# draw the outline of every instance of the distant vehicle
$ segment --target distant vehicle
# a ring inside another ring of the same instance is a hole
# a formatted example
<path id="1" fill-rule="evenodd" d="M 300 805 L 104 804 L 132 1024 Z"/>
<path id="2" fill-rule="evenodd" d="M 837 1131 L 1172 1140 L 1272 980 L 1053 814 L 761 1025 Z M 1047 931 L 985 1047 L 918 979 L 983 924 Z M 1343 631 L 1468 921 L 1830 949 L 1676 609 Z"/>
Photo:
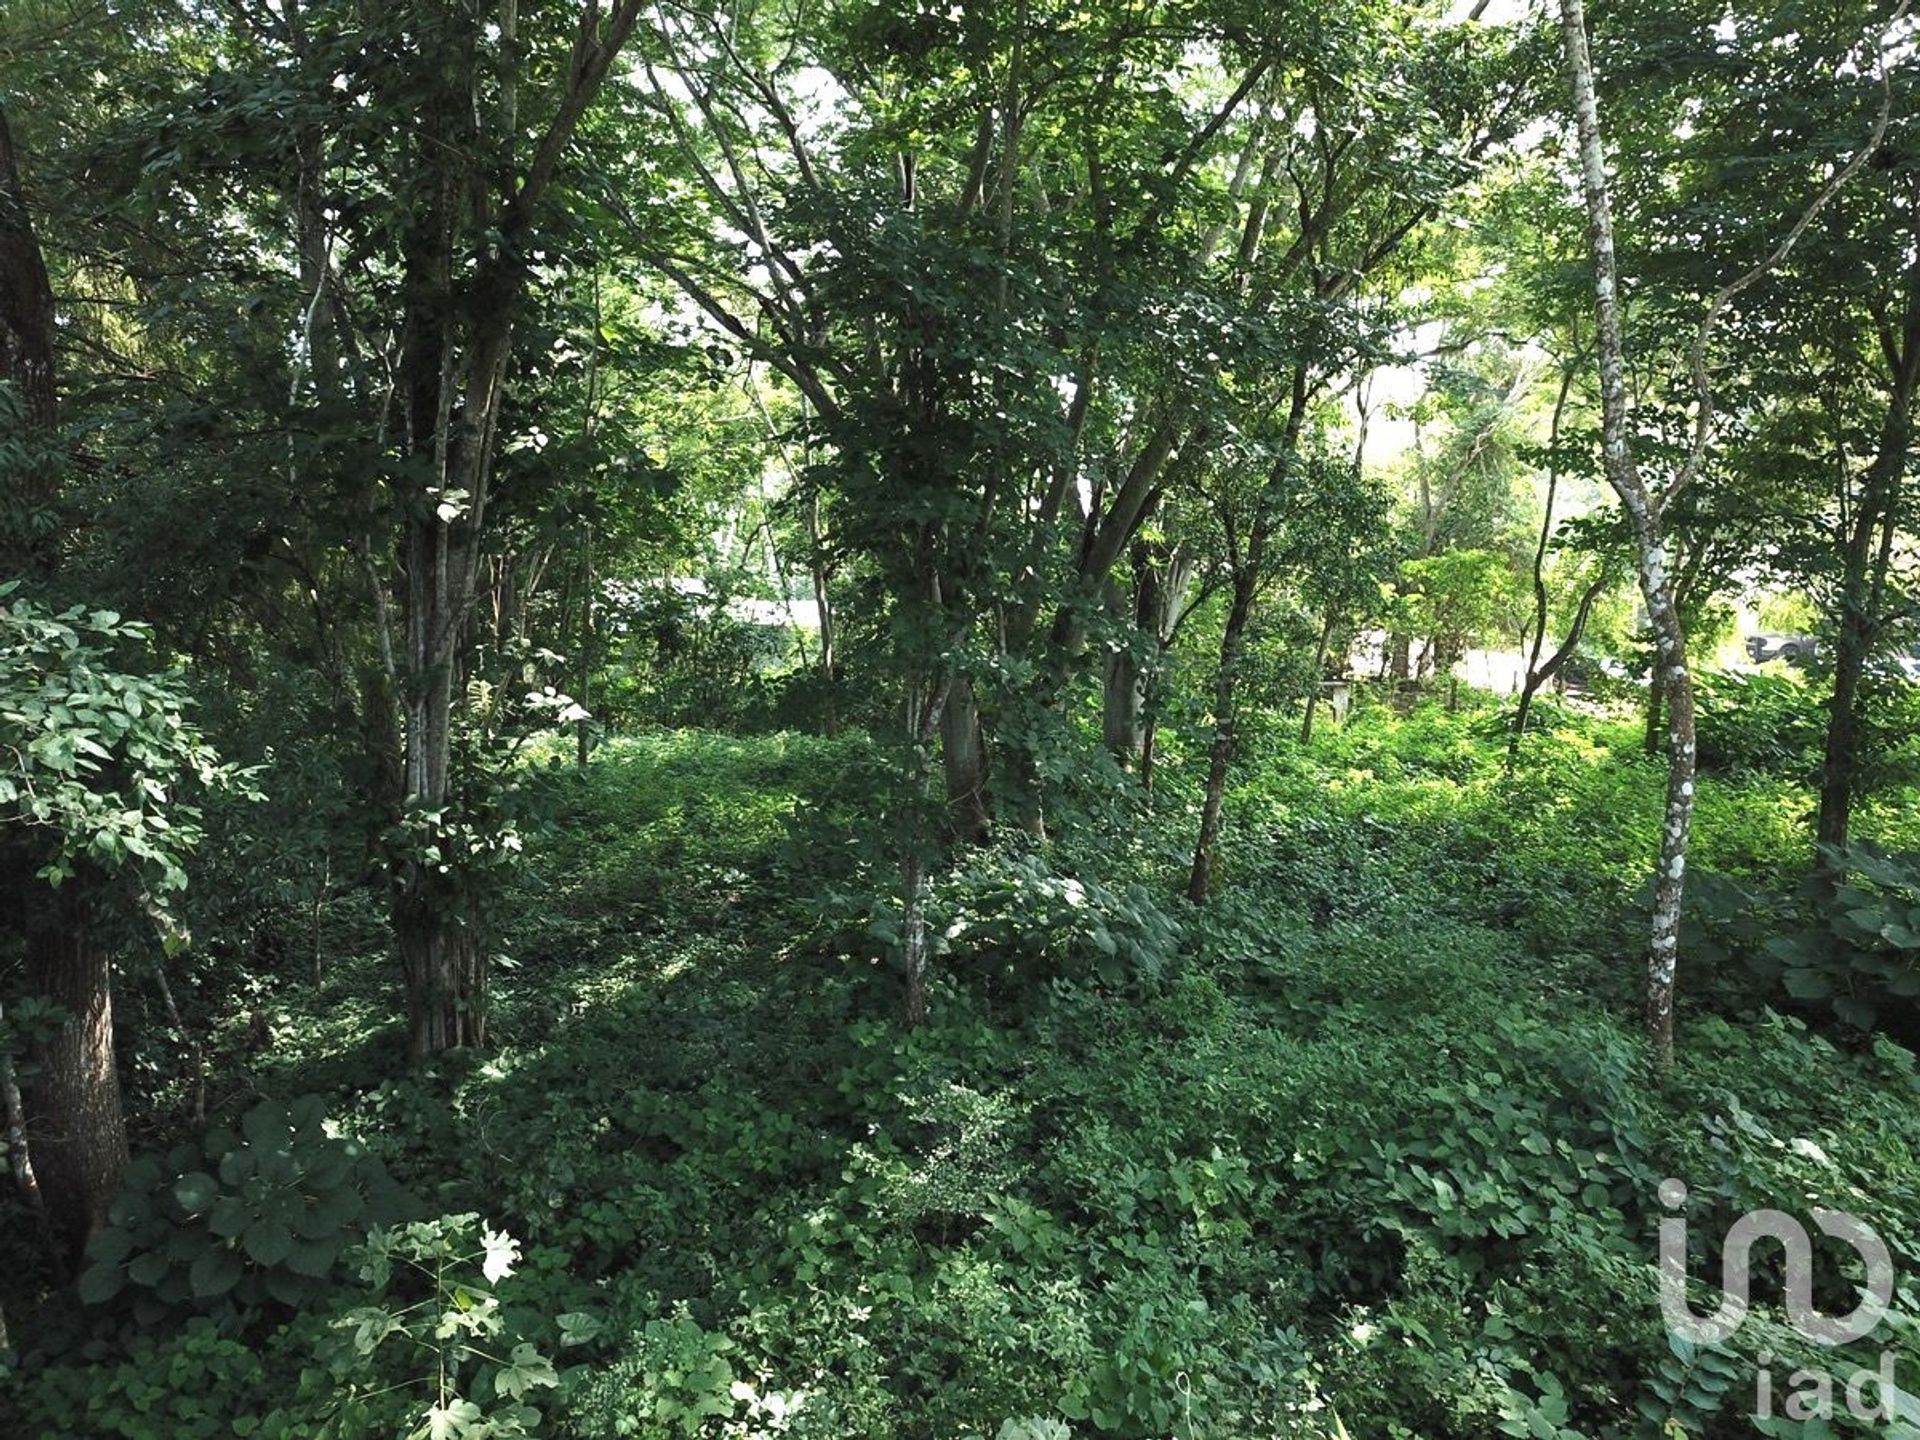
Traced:
<path id="1" fill-rule="evenodd" d="M 1804 665 L 1816 658 L 1820 649 L 1817 637 L 1806 635 L 1780 635 L 1756 634 L 1746 638 L 1746 649 L 1751 660 L 1757 664 L 1780 658 L 1792 665 Z"/>

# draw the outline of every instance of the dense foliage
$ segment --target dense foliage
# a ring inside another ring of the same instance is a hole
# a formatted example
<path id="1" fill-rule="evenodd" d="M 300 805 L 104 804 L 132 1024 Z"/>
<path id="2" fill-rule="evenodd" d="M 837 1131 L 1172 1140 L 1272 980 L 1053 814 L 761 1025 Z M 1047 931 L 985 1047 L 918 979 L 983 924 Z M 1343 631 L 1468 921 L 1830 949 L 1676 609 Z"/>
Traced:
<path id="1" fill-rule="evenodd" d="M 1670 1353 L 1652 1294 L 1653 1189 L 1667 1173 L 1694 1176 L 1701 1227 L 1748 1206 L 1845 1200 L 1911 1257 L 1913 1061 L 1891 1042 L 1849 1043 L 1788 988 L 1751 990 L 1730 971 L 1692 1011 L 1676 1071 L 1652 1086 L 1619 1001 L 1628 990 L 1643 837 L 1658 820 L 1634 726 L 1585 723 L 1538 737 L 1540 805 L 1513 803 L 1500 738 L 1434 706 L 1403 718 L 1373 707 L 1305 752 L 1279 740 L 1240 795 L 1249 819 L 1229 895 L 1172 934 L 1093 886 L 1076 901 L 1067 874 L 1155 874 L 1155 860 L 1084 847 L 1007 853 L 938 896 L 950 926 L 932 1020 L 909 1035 L 887 1023 L 886 938 L 829 901 L 863 872 L 835 816 L 864 789 L 865 746 L 784 736 L 733 742 L 692 732 L 613 744 L 565 798 L 565 821 L 534 851 L 493 1053 L 422 1075 L 381 1063 L 382 956 L 339 957 L 327 997 L 288 983 L 271 1011 L 279 1039 L 254 1076 L 270 1094 L 306 1095 L 422 1203 L 483 1218 L 374 1232 L 359 1266 L 321 1272 L 263 1234 L 238 1161 L 264 1141 L 292 1161 L 280 1194 L 309 1193 L 310 1225 L 353 1209 L 347 1141 L 307 1141 L 269 1101 L 151 1176 L 189 1272 L 196 1234 L 238 1237 L 210 1327 L 153 1328 L 126 1359 L 79 1371 L 41 1354 L 14 1383 L 30 1422 L 67 1435 L 380 1433 L 431 1398 L 435 1348 L 469 1347 L 443 1398 L 490 1417 L 531 1405 L 554 1434 L 906 1434 L 1095 1433 L 1521 1433 L 1636 1434 L 1645 1413 L 1695 1430 L 1736 1412 L 1772 1326 L 1707 1359 Z M 1794 795 L 1763 779 L 1707 780 L 1712 862 L 1733 882 L 1764 887 L 1799 859 Z M 1006 980 L 1051 945 L 1084 960 L 1035 988 Z M 88 1303 L 67 1325 L 113 1335 L 125 1303 L 81 1288 Z M 458 1328 L 434 1338 L 441 1294 L 468 1297 Z M 1163 825 L 1194 803 L 1189 779 L 1155 809 Z M 388 1412 L 356 1409 L 389 1384 L 409 1399 Z M 112 1228 L 95 1241 L 99 1266 L 128 1243 Z M 1885 830 L 1889 844 L 1916 840 L 1911 810 Z M 144 1170 L 123 1213 L 146 1224 Z M 1110 969 L 1099 928 L 1127 935 Z M 343 1351 L 351 1389 L 321 1378 Z"/>
<path id="2" fill-rule="evenodd" d="M 0 14 L 0 1434 L 64 1440 L 858 1436 L 969 1440 L 1920 1435 L 1920 1183 L 1920 464 L 1920 148 L 1908 3 L 1513 0 L 743 0 L 718 8 L 636 0 L 12 0 Z"/>

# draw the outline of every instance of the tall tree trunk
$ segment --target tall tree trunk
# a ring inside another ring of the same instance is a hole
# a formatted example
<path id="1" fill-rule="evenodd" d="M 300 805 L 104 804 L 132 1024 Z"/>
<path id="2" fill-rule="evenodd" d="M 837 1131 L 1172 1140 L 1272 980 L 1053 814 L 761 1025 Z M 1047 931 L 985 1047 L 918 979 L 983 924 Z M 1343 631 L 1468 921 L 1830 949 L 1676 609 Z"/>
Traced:
<path id="1" fill-rule="evenodd" d="M 1145 732 L 1145 722 L 1143 713 L 1145 676 L 1132 648 L 1119 648 L 1106 655 L 1102 680 L 1102 733 L 1105 747 L 1122 766 L 1132 766 L 1140 754 Z"/>
<path id="2" fill-rule="evenodd" d="M 942 758 L 950 825 L 956 839 L 968 844 L 983 844 L 987 839 L 992 825 L 988 801 L 988 756 L 976 693 L 970 681 L 958 677 L 948 687 L 940 719 Z"/>
<path id="3" fill-rule="evenodd" d="M 1508 765 L 1516 761 L 1534 696 L 1577 645 L 1592 604 L 1602 586 L 1598 582 L 1587 592 L 1565 643 L 1550 663 L 1543 667 L 1542 661 L 1550 612 L 1550 598 L 1544 572 L 1545 560 L 1551 537 L 1560 471 L 1559 446 L 1562 424 L 1578 361 L 1577 354 L 1564 368 L 1551 417 L 1548 444 L 1548 483 L 1531 575 L 1534 609 L 1527 660 L 1508 748 Z"/>
<path id="4" fill-rule="evenodd" d="M 1102 728 L 1104 745 L 1122 766 L 1131 766 L 1140 754 L 1145 736 L 1144 709 L 1148 676 L 1139 656 L 1157 649 L 1160 575 L 1144 545 L 1135 545 L 1133 607 L 1125 625 L 1125 643 L 1108 650 L 1102 677 Z M 1108 581 L 1108 607 L 1117 620 L 1124 617 L 1125 607 L 1118 586 Z"/>
<path id="5" fill-rule="evenodd" d="M 0 1119 L 4 1119 L 8 1168 L 19 1196 L 30 1212 L 45 1223 L 44 1199 L 39 1185 L 28 1142 L 26 1112 L 13 1057 L 10 1052 L 0 1051 Z"/>
<path id="6" fill-rule="evenodd" d="M 1541 646 L 1537 635 L 1522 684 L 1508 746 L 1509 765 L 1517 759 L 1520 744 L 1528 723 L 1532 704 L 1538 691 L 1558 675 L 1579 644 L 1595 603 L 1609 582 L 1604 576 L 1592 583 L 1584 593 L 1562 644 L 1545 662 L 1540 661 Z M 1544 633 L 1545 613 L 1543 609 L 1540 633 Z"/>
<path id="7" fill-rule="evenodd" d="M 954 679 L 950 673 L 933 685 L 920 675 L 910 678 L 906 701 L 906 730 L 910 750 L 906 806 L 903 810 L 901 832 L 901 943 L 904 973 L 903 1022 L 910 1029 L 923 1024 L 927 1016 L 929 948 L 927 909 L 931 894 L 930 856 L 935 848 L 927 820 L 932 777 L 931 743 L 935 729 L 944 724 Z"/>
<path id="8" fill-rule="evenodd" d="M 837 695 L 837 660 L 835 627 L 825 555 L 819 518 L 818 493 L 809 495 L 804 510 L 809 543 L 808 566 L 819 624 L 819 662 L 821 678 L 825 693 L 825 730 L 828 738 L 837 738 L 839 730 Z"/>
<path id="9" fill-rule="evenodd" d="M 597 4 L 583 7 L 558 104 L 518 179 L 498 194 L 479 168 L 482 140 L 514 149 L 523 129 L 517 113 L 517 37 L 512 6 L 503 16 L 504 63 L 501 110 L 489 117 L 474 104 L 474 77 L 485 63 L 474 32 L 456 34 L 421 70 L 447 78 L 417 109 L 422 204 L 408 231 L 403 256 L 405 451 L 431 476 L 422 493 L 407 497 L 401 550 L 405 645 L 392 677 L 402 705 L 403 762 L 398 816 L 410 841 L 394 867 L 391 912 L 406 994 L 410 1052 L 415 1058 L 484 1041 L 488 962 L 481 931 L 483 874 L 465 847 L 452 778 L 452 739 L 470 633 L 513 331 L 529 280 L 528 265 L 538 208 L 579 123 L 638 18 L 640 0 L 617 0 L 603 16 Z M 462 274 L 471 244 L 481 251 L 473 276 Z"/>
<path id="10" fill-rule="evenodd" d="M 54 1034 L 36 1047 L 37 1071 L 24 1098 L 6 1076 L 10 1157 L 18 1185 L 37 1185 L 62 1263 L 75 1270 L 89 1236 L 105 1219 L 129 1159 L 114 1050 L 110 952 L 101 941 L 98 917 L 89 898 L 100 882 L 85 870 L 55 890 L 28 873 L 9 878 L 26 946 L 26 979 L 29 990 L 58 1004 L 68 1017 Z M 59 419 L 53 300 L 47 269 L 19 180 L 16 153 L 4 109 L 0 107 L 0 382 L 15 387 L 30 448 L 51 439 Z M 51 455 L 31 456 L 15 471 L 13 501 L 29 518 L 28 531 L 0 545 L 0 562 L 19 572 L 51 574 L 60 558 L 51 533 L 36 531 L 31 518 L 56 498 L 61 469 Z"/>
<path id="11" fill-rule="evenodd" d="M 33 1166 L 61 1257 L 70 1270 L 77 1270 L 88 1239 L 106 1220 L 108 1209 L 120 1188 L 129 1155 L 114 1048 L 110 954 L 98 941 L 98 923 L 78 891 L 78 880 L 70 881 L 30 919 L 27 934 L 27 989 L 59 1005 L 68 1018 L 36 1051 L 37 1071 L 25 1097 Z"/>
<path id="12" fill-rule="evenodd" d="M 1656 654 L 1651 661 L 1643 733 L 1643 747 L 1648 756 L 1661 753 L 1665 740 L 1664 718 L 1665 714 L 1665 680 Z"/>
<path id="13" fill-rule="evenodd" d="M 573 698 L 583 711 L 590 711 L 590 694 L 594 657 L 594 599 L 593 534 L 592 523 L 587 523 L 582 562 L 583 571 L 579 621 L 580 626 L 577 662 L 577 695 Z M 576 722 L 576 764 L 581 771 L 587 768 L 590 756 L 592 720 L 590 714 L 583 714 Z"/>
<path id="14" fill-rule="evenodd" d="M 1215 679 L 1214 708 L 1215 722 L 1203 808 L 1187 889 L 1187 897 L 1193 904 L 1205 904 L 1211 892 L 1214 853 L 1221 827 L 1225 786 L 1236 743 L 1236 682 L 1257 588 L 1257 574 L 1253 565 L 1244 566 L 1234 578 L 1233 597 L 1224 628 Z"/>
<path id="15" fill-rule="evenodd" d="M 1915 388 L 1920 379 L 1920 296 L 1911 299 L 1899 353 L 1890 353 L 1892 380 L 1879 445 L 1862 488 L 1857 514 L 1845 540 L 1840 624 L 1836 627 L 1833 686 L 1824 746 L 1816 836 L 1818 844 L 1844 853 L 1850 841 L 1851 813 L 1858 786 L 1861 682 L 1883 623 L 1882 610 L 1901 520 L 1905 470 L 1913 440 L 1912 409 Z"/>
<path id="16" fill-rule="evenodd" d="M 1660 845 L 1656 865 L 1645 1005 L 1645 1027 L 1658 1064 L 1671 1064 L 1674 1032 L 1674 998 L 1680 917 L 1694 804 L 1695 738 L 1693 693 L 1684 631 L 1677 608 L 1662 534 L 1660 505 L 1643 483 L 1631 449 L 1624 352 L 1618 304 L 1619 277 L 1611 225 L 1611 205 L 1582 0 L 1561 0 L 1562 33 L 1579 142 L 1582 185 L 1589 220 L 1588 237 L 1593 266 L 1603 426 L 1602 439 L 1605 473 L 1628 515 L 1638 550 L 1640 586 L 1655 639 L 1655 666 L 1665 692 L 1668 711 L 1669 769 Z"/>
<path id="17" fill-rule="evenodd" d="M 1825 734 L 1816 833 L 1817 844 L 1845 852 L 1849 842 L 1852 810 L 1859 764 L 1859 687 L 1871 645 L 1865 608 L 1848 604 L 1835 638 L 1833 685 Z"/>
<path id="18" fill-rule="evenodd" d="M 1135 624 L 1148 644 L 1151 661 L 1138 673 L 1136 721 L 1137 742 L 1129 764 L 1137 762 L 1143 792 L 1151 794 L 1153 786 L 1156 738 L 1167 685 L 1169 656 L 1180 629 L 1209 591 L 1205 587 L 1195 601 L 1188 600 L 1198 566 L 1193 557 L 1165 544 L 1136 542 L 1134 558 L 1136 573 L 1145 577 L 1136 592 Z"/>
<path id="19" fill-rule="evenodd" d="M 903 859 L 902 945 L 905 980 L 902 1020 L 908 1029 L 916 1028 L 925 1022 L 927 1015 L 928 931 L 926 914 L 930 891 L 926 862 L 920 854 L 910 851 Z"/>

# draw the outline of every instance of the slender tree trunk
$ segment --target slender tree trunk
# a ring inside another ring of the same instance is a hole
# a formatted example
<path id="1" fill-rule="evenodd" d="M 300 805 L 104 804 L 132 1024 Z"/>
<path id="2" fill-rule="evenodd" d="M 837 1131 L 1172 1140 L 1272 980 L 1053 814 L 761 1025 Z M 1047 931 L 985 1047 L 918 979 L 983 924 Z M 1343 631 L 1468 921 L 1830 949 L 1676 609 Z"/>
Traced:
<path id="1" fill-rule="evenodd" d="M 1299 740 L 1303 747 L 1311 743 L 1317 707 L 1324 681 L 1325 664 L 1336 621 L 1336 612 L 1330 608 L 1324 619 L 1315 653 L 1306 696 L 1305 711 Z"/>
<path id="2" fill-rule="evenodd" d="M 956 839 L 975 846 L 986 842 L 992 825 L 988 801 L 988 756 L 976 693 L 969 680 L 957 679 L 949 685 L 940 719 L 943 765 L 950 824 Z"/>
<path id="3" fill-rule="evenodd" d="M 310 910 L 311 965 L 313 984 L 316 996 L 325 992 L 325 970 L 322 937 L 322 920 L 324 908 L 331 887 L 331 849 L 323 851 L 321 872 L 317 882 Z"/>
<path id="4" fill-rule="evenodd" d="M 1563 418 L 1575 374 L 1577 359 L 1565 365 L 1551 417 L 1548 446 L 1548 481 L 1540 530 L 1531 572 L 1534 607 L 1529 650 L 1508 750 L 1509 765 L 1516 759 L 1535 692 L 1546 679 L 1541 666 L 1550 609 L 1550 597 L 1544 574 L 1545 559 L 1550 542 L 1560 470 L 1558 448 Z M 1579 639 L 1577 633 L 1571 636 L 1565 650 L 1569 652 Z M 1576 631 L 1584 627 L 1576 620 Z"/>
<path id="5" fill-rule="evenodd" d="M 1214 854 L 1221 826 L 1225 787 L 1236 741 L 1236 681 L 1257 586 L 1256 572 L 1250 564 L 1235 576 L 1232 603 L 1225 623 L 1215 678 L 1214 708 L 1215 722 L 1202 815 L 1187 888 L 1187 898 L 1194 904 L 1205 904 L 1211 892 Z"/>
<path id="6" fill-rule="evenodd" d="M 1139 755 L 1144 738 L 1143 702 L 1145 678 L 1132 650 L 1119 649 L 1106 656 L 1103 678 L 1102 724 L 1103 740 L 1109 752 L 1124 766 L 1132 766 Z"/>
<path id="7" fill-rule="evenodd" d="M 1650 666 L 1643 741 L 1645 751 L 1649 756 L 1661 753 L 1665 739 L 1664 721 L 1665 713 L 1665 678 L 1656 652 Z"/>
<path id="8" fill-rule="evenodd" d="M 207 1079 L 204 1051 L 200 1041 L 187 1026 L 176 1004 L 163 959 L 155 968 L 155 977 L 167 1016 L 187 1052 L 192 1094 L 192 1118 L 196 1127 L 204 1128 L 207 1119 L 206 1108 Z"/>
<path id="9" fill-rule="evenodd" d="M 1579 143 L 1582 182 L 1589 222 L 1588 236 L 1593 265 L 1603 425 L 1603 458 L 1607 477 L 1627 512 L 1638 550 L 1641 590 L 1655 638 L 1655 668 L 1665 692 L 1668 711 L 1669 767 L 1663 823 L 1656 867 L 1644 1020 L 1657 1063 L 1671 1064 L 1674 1035 L 1674 998 L 1680 918 L 1694 803 L 1695 737 L 1693 694 L 1684 631 L 1674 599 L 1673 579 L 1662 535 L 1660 505 L 1643 483 L 1631 450 L 1624 353 L 1618 303 L 1619 278 L 1611 226 L 1611 204 L 1582 0 L 1561 0 L 1562 32 Z"/>
<path id="10" fill-rule="evenodd" d="M 1160 611 L 1158 568 L 1144 545 L 1135 544 L 1133 609 L 1126 623 L 1127 643 L 1110 651 L 1104 664 L 1102 702 L 1103 740 L 1108 750 L 1123 767 L 1132 765 L 1140 753 L 1145 733 L 1144 709 L 1148 676 L 1139 658 L 1143 651 L 1149 653 L 1157 646 L 1157 622 Z M 1108 608 L 1119 619 L 1125 608 L 1118 587 L 1108 581 Z"/>
<path id="11" fill-rule="evenodd" d="M 1157 733 L 1167 685 L 1169 657 L 1180 630 L 1200 601 L 1188 601 L 1197 566 L 1192 557 L 1171 546 L 1135 543 L 1135 569 L 1151 577 L 1136 593 L 1136 625 L 1150 642 L 1151 661 L 1138 678 L 1138 740 L 1135 752 L 1143 793 L 1152 794 Z"/>
<path id="12" fill-rule="evenodd" d="M 950 674 L 930 690 L 918 676 L 909 683 L 905 719 L 911 758 L 905 811 L 903 815 L 901 864 L 902 902 L 901 942 L 904 972 L 903 1022 L 909 1030 L 923 1024 L 927 1015 L 929 946 L 927 908 L 931 893 L 929 855 L 934 848 L 926 819 L 932 780 L 931 743 L 935 729 L 944 724 L 954 679 Z"/>
<path id="13" fill-rule="evenodd" d="M 31 924 L 26 937 L 28 990 L 59 1005 L 68 1017 L 55 1033 L 36 1048 L 36 1072 L 25 1099 L 34 1168 L 63 1263 L 76 1271 L 88 1239 L 106 1220 L 108 1209 L 119 1190 L 129 1156 L 114 1049 L 110 954 L 98 941 L 95 920 L 71 882 Z"/>
<path id="14" fill-rule="evenodd" d="M 583 559 L 583 577 L 579 621 L 580 627 L 577 663 L 577 686 L 579 693 L 574 698 L 583 711 L 590 709 L 590 693 L 594 655 L 594 596 L 593 537 L 592 526 L 590 521 L 586 528 Z M 575 722 L 576 764 L 583 771 L 588 767 L 591 747 L 591 715 L 583 715 Z"/>
<path id="15" fill-rule="evenodd" d="M 1870 645 L 1865 616 L 1850 604 L 1836 636 L 1833 687 L 1825 736 L 1816 833 L 1817 843 L 1844 852 L 1849 843 L 1852 807 L 1859 764 L 1859 690 Z"/>
<path id="16" fill-rule="evenodd" d="M 837 662 L 834 619 L 819 518 L 818 494 L 809 496 L 804 512 L 809 540 L 809 571 L 819 623 L 819 667 L 825 694 L 825 729 L 828 738 L 836 738 L 839 732 L 837 697 Z"/>
<path id="17" fill-rule="evenodd" d="M 1532 704 L 1537 692 L 1558 675 L 1579 644 L 1597 598 L 1608 583 L 1604 577 L 1592 583 L 1584 593 L 1564 641 L 1551 657 L 1542 663 L 1539 658 L 1541 647 L 1536 639 L 1519 696 L 1514 723 L 1509 737 L 1508 752 L 1509 765 L 1517 759 L 1520 744 L 1528 723 Z"/>
<path id="18" fill-rule="evenodd" d="M 1818 844 L 1843 853 L 1849 845 L 1852 809 L 1858 786 L 1861 682 L 1882 622 L 1881 612 L 1900 525 L 1905 469 L 1912 444 L 1912 404 L 1916 383 L 1920 381 L 1920 299 L 1910 303 L 1901 352 L 1889 357 L 1894 363 L 1888 406 L 1877 451 L 1863 486 L 1857 515 L 1846 539 L 1841 615 L 1835 639 L 1833 688 L 1825 739 L 1816 837 Z"/>
<path id="19" fill-rule="evenodd" d="M 44 1221 L 44 1200 L 38 1181 L 28 1143 L 26 1113 L 11 1052 L 0 1051 L 0 1115 L 4 1116 L 8 1165 L 17 1192 L 30 1211 Z"/>
<path id="20" fill-rule="evenodd" d="M 902 941 L 905 978 L 905 992 L 903 1004 L 903 1023 L 910 1029 L 919 1027 L 927 1018 L 928 939 L 926 914 L 930 888 L 925 861 L 919 854 L 910 852 L 903 859 L 902 876 L 903 896 Z"/>

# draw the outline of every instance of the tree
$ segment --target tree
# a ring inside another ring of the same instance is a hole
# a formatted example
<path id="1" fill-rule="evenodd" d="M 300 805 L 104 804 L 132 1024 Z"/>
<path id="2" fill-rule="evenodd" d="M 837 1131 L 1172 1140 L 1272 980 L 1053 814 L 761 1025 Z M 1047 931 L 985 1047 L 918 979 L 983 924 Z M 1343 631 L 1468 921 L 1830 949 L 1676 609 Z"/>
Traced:
<path id="1" fill-rule="evenodd" d="M 1683 6 L 1627 10 L 1614 41 L 1620 85 L 1635 96 L 1630 123 L 1659 149 L 1658 165 L 1628 164 L 1620 177 L 1639 205 L 1643 285 L 1661 311 L 1697 304 L 1715 285 L 1714 258 L 1723 253 L 1761 254 L 1794 223 L 1801 197 L 1842 173 L 1849 177 L 1818 212 L 1809 243 L 1794 246 L 1744 290 L 1722 323 L 1738 343 L 1715 369 L 1735 429 L 1724 449 L 1741 479 L 1729 517 L 1747 519 L 1742 565 L 1820 595 L 1832 684 L 1815 839 L 1834 850 L 1845 848 L 1854 792 L 1861 786 L 1863 708 L 1875 690 L 1872 668 L 1905 611 L 1896 571 L 1906 492 L 1901 461 L 1911 426 L 1915 272 L 1898 239 L 1915 230 L 1914 172 L 1900 117 L 1910 106 L 1910 83 L 1901 67 L 1873 63 L 1870 47 L 1883 44 L 1906 7 L 1853 3 L 1810 18 L 1768 7 Z M 1874 110 L 1886 112 L 1888 143 L 1860 146 Z"/>
<path id="2" fill-rule="evenodd" d="M 1716 323 L 1740 294 L 1782 263 L 1818 215 L 1863 166 L 1885 133 L 1891 106 L 1883 55 L 1877 63 L 1883 99 L 1866 143 L 1822 185 L 1778 243 L 1763 258 L 1712 293 L 1694 333 L 1688 356 L 1694 406 L 1692 439 L 1672 478 L 1656 492 L 1644 482 L 1633 451 L 1620 309 L 1620 273 L 1614 250 L 1611 189 L 1606 167 L 1582 0 L 1561 0 L 1563 47 L 1569 75 L 1592 262 L 1605 472 L 1626 513 L 1638 551 L 1641 590 L 1655 642 L 1655 667 L 1668 704 L 1669 768 L 1661 847 L 1656 865 L 1646 1007 L 1647 1032 L 1658 1061 L 1670 1064 L 1673 1046 L 1673 1005 L 1679 926 L 1694 802 L 1695 738 L 1692 680 L 1664 530 L 1667 512 L 1698 478 L 1717 420 L 1709 368 L 1709 348 Z M 1904 0 L 1893 18 L 1905 13 Z"/>
<path id="3" fill-rule="evenodd" d="M 201 840 L 198 809 L 182 797 L 188 789 L 235 785 L 240 777 L 222 766 L 186 715 L 187 696 L 178 676 L 128 668 L 115 652 L 139 655 L 151 642 L 151 632 L 108 611 L 48 613 L 7 582 L 0 592 L 0 767 L 0 822 L 8 835 L 0 854 L 11 921 L 25 933 L 29 992 L 58 1007 L 64 1019 L 39 1048 L 27 1099 L 33 1170 L 66 1265 L 75 1266 L 88 1237 L 104 1221 L 129 1156 L 114 1049 L 111 940 L 133 914 L 158 922 L 171 950 L 184 942 L 168 901 L 186 886 L 185 858 Z"/>
<path id="4" fill-rule="evenodd" d="M 1229 766 L 1235 749 L 1237 675 L 1257 602 L 1285 553 L 1275 542 L 1290 511 L 1321 480 L 1351 469 L 1317 458 L 1309 436 L 1314 402 L 1378 356 L 1389 325 L 1379 299 L 1365 288 L 1397 258 L 1402 246 L 1517 124 L 1529 97 L 1498 64 L 1499 45 L 1470 25 L 1413 30 L 1405 21 L 1361 11 L 1341 38 L 1350 49 L 1318 57 L 1330 69 L 1308 71 L 1295 102 L 1296 123 L 1262 138 L 1264 189 L 1250 196 L 1241 252 L 1249 308 L 1266 320 L 1237 364 L 1230 400 L 1216 427 L 1243 438 L 1222 451 L 1250 469 L 1252 485 L 1230 487 L 1241 499 L 1219 506 L 1230 591 L 1213 684 L 1213 726 L 1206 787 L 1186 894 L 1197 905 L 1208 898 Z M 1420 163 L 1407 170 L 1408 143 Z"/>

